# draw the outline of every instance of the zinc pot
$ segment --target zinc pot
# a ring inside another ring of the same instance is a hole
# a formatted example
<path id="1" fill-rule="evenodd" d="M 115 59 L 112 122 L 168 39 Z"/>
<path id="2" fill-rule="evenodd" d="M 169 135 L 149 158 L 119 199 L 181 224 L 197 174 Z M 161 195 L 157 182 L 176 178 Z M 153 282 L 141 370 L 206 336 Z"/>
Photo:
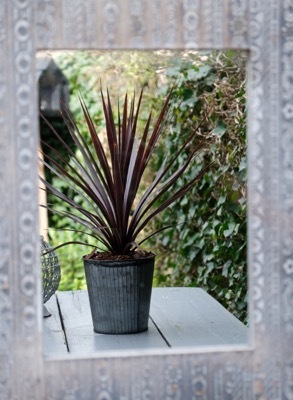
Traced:
<path id="1" fill-rule="evenodd" d="M 142 332 L 148 330 L 148 324 L 155 256 L 146 258 L 142 258 L 127 260 L 95 260 L 83 258 L 91 312 L 95 332 L 107 334 L 125 334 Z"/>

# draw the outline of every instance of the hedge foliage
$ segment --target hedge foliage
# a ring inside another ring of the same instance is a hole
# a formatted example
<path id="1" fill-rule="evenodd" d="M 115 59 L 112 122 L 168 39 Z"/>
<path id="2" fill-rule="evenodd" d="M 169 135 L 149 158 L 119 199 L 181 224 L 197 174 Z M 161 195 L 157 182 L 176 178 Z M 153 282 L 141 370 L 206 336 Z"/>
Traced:
<path id="1" fill-rule="evenodd" d="M 166 138 L 164 145 L 160 149 L 160 157 L 155 168 L 159 166 L 166 153 L 173 153 L 190 131 L 206 113 L 208 117 L 201 128 L 201 132 L 212 130 L 215 140 L 197 161 L 199 166 L 213 163 L 198 185 L 178 204 L 173 205 L 159 220 L 155 221 L 155 229 L 168 224 L 175 227 L 156 236 L 154 243 L 157 248 L 158 259 L 155 282 L 159 285 L 199 286 L 204 288 L 239 318 L 246 322 L 247 312 L 246 211 L 246 107 L 245 84 L 245 56 L 231 51 L 224 53 L 215 53 L 190 59 L 178 59 L 177 64 L 166 69 L 166 85 L 160 90 L 168 92 L 170 87 L 175 86 L 172 107 L 171 133 Z M 179 168 L 183 160 L 173 167 Z"/>

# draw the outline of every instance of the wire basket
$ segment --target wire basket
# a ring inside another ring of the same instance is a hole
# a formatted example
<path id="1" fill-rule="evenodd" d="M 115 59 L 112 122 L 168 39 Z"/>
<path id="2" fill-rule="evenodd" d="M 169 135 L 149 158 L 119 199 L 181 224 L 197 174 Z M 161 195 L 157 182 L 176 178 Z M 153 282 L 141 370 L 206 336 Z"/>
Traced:
<path id="1" fill-rule="evenodd" d="M 55 252 L 52 250 L 48 252 L 51 248 L 48 243 L 44 239 L 41 235 L 41 257 L 42 279 L 43 299 L 43 303 L 46 303 L 50 298 L 54 294 L 58 288 L 61 276 L 60 266 L 58 258 Z"/>

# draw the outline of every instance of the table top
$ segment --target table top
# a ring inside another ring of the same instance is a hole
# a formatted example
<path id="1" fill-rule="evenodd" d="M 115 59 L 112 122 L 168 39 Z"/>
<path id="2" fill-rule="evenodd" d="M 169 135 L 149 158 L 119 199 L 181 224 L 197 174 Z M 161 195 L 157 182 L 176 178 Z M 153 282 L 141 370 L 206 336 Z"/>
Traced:
<path id="1" fill-rule="evenodd" d="M 93 328 L 87 291 L 58 292 L 46 303 L 46 307 L 52 315 L 44 320 L 44 329 L 43 342 L 45 355 L 57 355 L 70 353 L 81 354 L 114 350 L 179 347 L 186 346 L 216 345 L 231 344 L 246 344 L 248 340 L 248 328 L 230 313 L 218 302 L 201 288 L 176 288 L 153 288 L 148 331 L 136 334 L 118 335 L 109 335 L 94 333 Z"/>

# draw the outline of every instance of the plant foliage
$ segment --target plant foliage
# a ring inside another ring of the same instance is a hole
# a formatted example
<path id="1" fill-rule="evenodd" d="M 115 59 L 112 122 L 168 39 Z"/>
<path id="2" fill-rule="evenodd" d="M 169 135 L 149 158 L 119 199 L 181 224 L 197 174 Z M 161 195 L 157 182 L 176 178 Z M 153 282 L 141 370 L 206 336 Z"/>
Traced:
<path id="1" fill-rule="evenodd" d="M 50 205 L 46 206 L 50 211 L 69 218 L 87 229 L 96 240 L 94 247 L 108 250 L 112 254 L 120 255 L 131 254 L 143 243 L 146 238 L 138 242 L 137 237 L 154 217 L 183 197 L 207 169 L 202 169 L 181 185 L 176 186 L 194 159 L 202 150 L 207 142 L 205 137 L 198 140 L 196 145 L 190 146 L 197 136 L 202 121 L 193 129 L 175 153 L 163 161 L 153 179 L 138 200 L 137 195 L 147 166 L 156 149 L 158 141 L 166 126 L 168 105 L 172 94 L 171 90 L 152 128 L 151 127 L 152 115 L 150 113 L 141 135 L 137 128 L 138 119 L 142 97 L 142 90 L 136 106 L 134 95 L 128 105 L 128 97 L 126 93 L 121 113 L 118 105 L 117 125 L 108 90 L 106 100 L 101 90 L 102 106 L 106 129 L 106 141 L 101 139 L 84 101 L 80 97 L 80 102 L 85 123 L 91 139 L 91 146 L 88 145 L 70 111 L 63 105 L 63 119 L 80 154 L 80 158 L 75 153 L 48 121 L 47 122 L 62 148 L 66 150 L 71 159 L 68 168 L 64 167 L 64 158 L 59 150 L 44 142 L 43 147 L 53 153 L 55 157 L 47 156 L 49 162 L 41 160 L 50 171 L 66 183 L 72 190 L 71 195 L 66 194 L 41 177 L 40 178 L 50 192 L 68 206 L 64 209 L 53 209 Z M 177 159 L 183 155 L 188 147 L 189 151 L 184 161 L 176 171 L 171 170 Z M 82 205 L 74 199 L 76 194 L 84 200 Z M 160 227 L 158 231 L 163 231 L 166 227 Z"/>

